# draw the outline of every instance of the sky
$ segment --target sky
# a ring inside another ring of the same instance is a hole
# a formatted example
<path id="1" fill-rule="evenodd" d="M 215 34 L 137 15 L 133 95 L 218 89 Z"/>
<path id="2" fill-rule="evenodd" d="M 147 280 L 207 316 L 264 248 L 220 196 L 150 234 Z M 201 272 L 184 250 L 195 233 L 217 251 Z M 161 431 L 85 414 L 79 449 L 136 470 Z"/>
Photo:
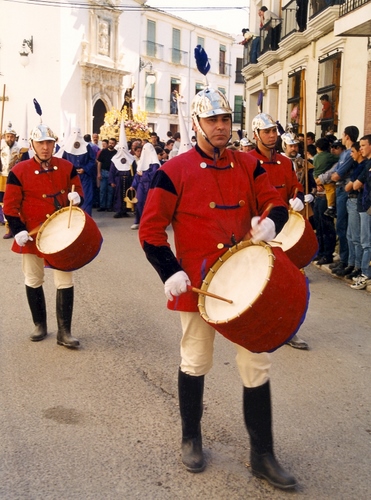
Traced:
<path id="1" fill-rule="evenodd" d="M 234 35 L 241 35 L 241 30 L 248 27 L 248 8 L 249 0 L 232 0 L 228 1 L 208 0 L 147 0 L 146 6 L 155 7 L 187 20 L 203 26 L 211 27 L 224 32 Z M 222 7 L 229 9 L 226 10 L 217 10 Z M 188 10 L 182 11 L 183 7 Z"/>

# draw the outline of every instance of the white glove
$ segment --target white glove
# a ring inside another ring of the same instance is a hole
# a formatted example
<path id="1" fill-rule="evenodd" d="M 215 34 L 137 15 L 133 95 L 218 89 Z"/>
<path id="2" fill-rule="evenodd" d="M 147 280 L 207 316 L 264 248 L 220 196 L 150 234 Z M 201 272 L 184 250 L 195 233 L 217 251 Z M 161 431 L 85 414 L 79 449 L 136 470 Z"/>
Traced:
<path id="1" fill-rule="evenodd" d="M 68 200 L 71 201 L 72 201 L 72 205 L 78 205 L 80 203 L 81 199 L 78 193 L 76 192 L 71 192 L 69 193 L 68 194 Z"/>
<path id="2" fill-rule="evenodd" d="M 14 237 L 17 244 L 22 247 L 29 241 L 33 241 L 33 239 L 28 233 L 26 230 L 23 230 L 16 234 L 15 237 Z"/>
<path id="3" fill-rule="evenodd" d="M 164 284 L 164 288 L 165 294 L 168 300 L 173 301 L 174 296 L 176 297 L 187 291 L 187 286 L 191 284 L 190 280 L 187 274 L 183 271 L 178 271 L 169 278 Z"/>
<path id="4" fill-rule="evenodd" d="M 273 240 L 276 235 L 276 230 L 274 222 L 268 217 L 264 219 L 259 223 L 260 218 L 261 217 L 257 216 L 252 218 L 251 223 L 251 239 L 253 243 L 258 243 L 261 241 L 265 241 L 267 242 Z"/>
<path id="5" fill-rule="evenodd" d="M 293 211 L 300 211 L 304 209 L 304 205 L 302 201 L 297 197 L 294 200 L 293 198 L 289 200 L 289 203 Z"/>
<path id="6" fill-rule="evenodd" d="M 306 194 L 304 197 L 304 202 L 308 203 L 312 203 L 314 199 L 314 196 L 311 194 Z"/>

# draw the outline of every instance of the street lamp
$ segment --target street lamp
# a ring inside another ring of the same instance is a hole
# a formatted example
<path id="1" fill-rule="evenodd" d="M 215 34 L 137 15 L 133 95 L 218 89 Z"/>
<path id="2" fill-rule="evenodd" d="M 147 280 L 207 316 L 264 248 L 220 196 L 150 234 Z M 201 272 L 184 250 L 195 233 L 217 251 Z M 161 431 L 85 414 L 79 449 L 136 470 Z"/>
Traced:
<path id="1" fill-rule="evenodd" d="M 28 57 L 29 53 L 33 53 L 33 35 L 29 40 L 25 39 L 23 41 L 22 46 L 22 50 L 23 51 L 19 52 L 21 59 L 21 63 L 23 67 L 26 67 L 29 63 L 29 59 Z"/>

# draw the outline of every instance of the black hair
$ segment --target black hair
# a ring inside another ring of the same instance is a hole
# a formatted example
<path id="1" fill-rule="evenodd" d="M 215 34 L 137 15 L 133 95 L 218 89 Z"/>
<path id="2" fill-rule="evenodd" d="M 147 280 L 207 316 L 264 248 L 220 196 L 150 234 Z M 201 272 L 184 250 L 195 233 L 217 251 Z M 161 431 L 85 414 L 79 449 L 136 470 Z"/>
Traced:
<path id="1" fill-rule="evenodd" d="M 349 137 L 352 142 L 352 143 L 357 141 L 359 134 L 359 129 L 355 126 L 346 126 L 344 130 L 344 134 L 349 136 Z"/>

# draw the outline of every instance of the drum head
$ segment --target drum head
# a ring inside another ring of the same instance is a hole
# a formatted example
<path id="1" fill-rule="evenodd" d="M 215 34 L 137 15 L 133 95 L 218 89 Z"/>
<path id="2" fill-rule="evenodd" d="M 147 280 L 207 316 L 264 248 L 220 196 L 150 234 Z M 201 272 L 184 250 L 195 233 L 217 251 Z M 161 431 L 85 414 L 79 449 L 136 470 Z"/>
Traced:
<path id="1" fill-rule="evenodd" d="M 66 207 L 51 215 L 41 227 L 36 238 L 36 245 L 40 252 L 45 255 L 58 253 L 71 245 L 77 239 L 84 229 L 85 223 L 85 214 L 79 207 L 72 207 L 70 225 L 70 227 L 68 227 L 70 212 L 70 207 Z"/>
<path id="2" fill-rule="evenodd" d="M 277 234 L 274 241 L 269 242 L 270 245 L 274 247 L 280 247 L 285 252 L 292 248 L 302 237 L 304 233 L 305 229 L 305 220 L 298 212 L 291 211 L 289 214 L 289 218 L 287 222 L 279 234 Z"/>
<path id="3" fill-rule="evenodd" d="M 204 306 L 206 315 L 210 318 L 210 321 L 227 322 L 238 316 L 251 306 L 256 298 L 263 292 L 266 285 L 269 280 L 271 269 L 270 265 L 271 253 L 263 246 L 254 245 L 244 248 L 233 254 L 228 258 L 228 253 L 224 257 L 223 263 L 219 268 L 217 273 L 213 275 L 209 285 L 207 291 L 224 297 L 233 301 L 232 304 L 209 297 L 205 297 Z"/>

